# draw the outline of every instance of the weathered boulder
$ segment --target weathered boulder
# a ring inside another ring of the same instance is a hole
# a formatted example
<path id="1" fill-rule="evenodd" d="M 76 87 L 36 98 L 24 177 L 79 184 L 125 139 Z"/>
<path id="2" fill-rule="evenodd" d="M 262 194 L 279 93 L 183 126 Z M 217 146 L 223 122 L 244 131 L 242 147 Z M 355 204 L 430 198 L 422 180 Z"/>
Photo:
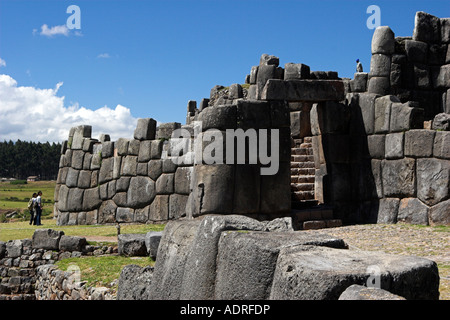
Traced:
<path id="1" fill-rule="evenodd" d="M 417 159 L 417 197 L 426 204 L 432 206 L 450 197 L 450 161 L 432 158 Z"/>
<path id="2" fill-rule="evenodd" d="M 293 300 L 291 299 L 321 300 L 338 299 L 343 292 L 352 284 L 364 285 L 368 282 L 378 284 L 380 288 L 408 299 L 430 299 L 437 300 L 439 296 L 439 277 L 437 265 L 434 261 L 417 257 L 386 254 L 379 252 L 367 251 L 345 250 L 322 247 L 297 246 L 282 249 L 279 254 L 272 285 L 270 299 Z"/>
<path id="3" fill-rule="evenodd" d="M 156 129 L 156 120 L 155 120 L 151 118 L 142 118 L 137 120 L 137 126 L 134 132 L 134 138 L 138 140 L 153 140 L 155 139 Z"/>
<path id="4" fill-rule="evenodd" d="M 149 299 L 154 300 L 175 300 L 180 298 L 180 290 L 185 269 L 186 260 L 190 253 L 190 249 L 192 242 L 196 235 L 198 227 L 202 219 L 194 219 L 192 220 L 177 220 L 171 221 L 166 225 L 158 250 L 151 289 L 149 295 Z"/>
<path id="5" fill-rule="evenodd" d="M 392 160 L 382 160 L 381 167 L 382 165 L 382 170 L 383 192 L 386 197 L 394 196 L 407 197 L 411 197 L 415 196 L 416 187 L 415 186 L 416 179 L 415 168 L 415 160 L 411 158 L 402 158 L 404 159 Z"/>
<path id="6" fill-rule="evenodd" d="M 428 217 L 429 207 L 416 198 L 403 198 L 400 202 L 398 211 L 397 220 L 398 221 L 414 224 L 428 225 Z"/>
<path id="7" fill-rule="evenodd" d="M 118 252 L 120 255 L 131 256 L 147 256 L 147 250 L 145 242 L 146 234 L 120 234 L 118 237 Z"/>
<path id="8" fill-rule="evenodd" d="M 23 251 L 23 244 L 21 240 L 9 240 L 6 244 L 5 248 L 7 257 L 12 258 L 16 258 L 21 256 Z"/>
<path id="9" fill-rule="evenodd" d="M 156 193 L 155 182 L 148 177 L 138 176 L 131 178 L 129 187 L 127 193 L 127 203 L 129 207 L 136 208 L 142 207 L 151 203 L 155 197 Z"/>
<path id="10" fill-rule="evenodd" d="M 163 232 L 151 231 L 145 235 L 145 243 L 147 250 L 148 255 L 153 259 L 155 260 L 157 256 L 157 253 L 159 245 Z"/>
<path id="11" fill-rule="evenodd" d="M 284 80 L 301 79 L 309 79 L 310 75 L 310 67 L 304 64 L 298 63 L 286 63 L 284 69 Z"/>
<path id="12" fill-rule="evenodd" d="M 398 214 L 399 200 L 398 198 L 383 198 L 379 200 L 378 207 L 377 223 L 382 223 L 387 224 L 392 223 L 396 223 Z"/>
<path id="13" fill-rule="evenodd" d="M 368 287 L 354 284 L 347 288 L 340 296 L 338 300 L 406 300 L 406 299 L 397 295 L 393 294 L 388 291 L 379 288 L 373 287 Z"/>
<path id="14" fill-rule="evenodd" d="M 371 58 L 370 71 L 369 76 L 372 77 L 388 77 L 390 76 L 391 66 L 391 57 L 390 55 L 380 54 L 373 54 Z"/>
<path id="15" fill-rule="evenodd" d="M 207 298 L 234 300 L 258 300 L 269 299 L 272 281 L 277 262 L 278 254 L 282 248 L 300 245 L 312 245 L 327 246 L 341 248 L 345 248 L 346 244 L 340 239 L 334 238 L 325 234 L 305 234 L 301 232 L 257 232 L 253 231 L 247 232 L 226 231 L 221 233 L 220 239 L 218 244 L 217 261 L 217 268 L 215 284 L 215 296 Z"/>
<path id="16" fill-rule="evenodd" d="M 269 79 L 266 83 L 261 94 L 261 100 L 277 100 L 300 101 L 314 101 L 314 102 L 331 100 L 340 101 L 344 99 L 345 91 L 343 82 L 340 80 L 293 80 L 285 81 L 277 79 Z"/>
<path id="17" fill-rule="evenodd" d="M 62 236 L 64 235 L 64 231 L 58 231 L 50 229 L 37 229 L 34 233 L 32 239 L 32 245 L 34 249 L 59 250 L 59 243 Z"/>
<path id="18" fill-rule="evenodd" d="M 371 50 L 372 54 L 390 54 L 394 53 L 395 43 L 395 36 L 393 31 L 387 26 L 380 26 L 375 29 L 373 35 L 371 45 Z"/>
<path id="19" fill-rule="evenodd" d="M 450 216 L 449 212 L 450 204 L 450 198 L 449 200 L 443 201 L 437 204 L 430 208 L 429 215 L 430 220 L 429 218 L 430 225 L 450 225 Z"/>
<path id="20" fill-rule="evenodd" d="M 450 131 L 450 114 L 446 113 L 440 113 L 435 116 L 435 117 L 432 124 L 432 128 L 435 130 L 437 130 Z"/>
<path id="21" fill-rule="evenodd" d="M 214 299 L 214 285 L 216 273 L 216 260 L 218 249 L 218 244 L 222 231 L 229 230 L 250 230 L 263 231 L 264 224 L 254 219 L 238 215 L 221 215 L 215 216 L 211 215 L 204 217 L 199 225 L 191 246 L 189 255 L 187 256 L 185 268 L 180 291 L 180 299 Z"/>
<path id="22" fill-rule="evenodd" d="M 420 11 L 415 14 L 415 25 L 413 33 L 413 40 L 421 41 L 429 43 L 436 43 L 440 41 L 440 23 L 439 18 L 425 12 Z"/>
<path id="23" fill-rule="evenodd" d="M 64 251 L 70 251 L 68 252 L 76 251 L 81 252 L 84 246 L 88 245 L 87 244 L 86 238 L 77 236 L 70 236 L 62 235 L 59 244 L 59 250 Z"/>
<path id="24" fill-rule="evenodd" d="M 435 133 L 435 131 L 422 129 L 423 130 L 410 130 L 405 133 L 405 148 L 404 152 L 405 156 L 420 157 L 431 157 L 433 154 L 433 148 Z"/>
<path id="25" fill-rule="evenodd" d="M 126 265 L 122 270 L 120 275 L 119 280 L 117 295 L 117 300 L 148 300 L 153 274 L 153 267 L 142 267 L 135 265 Z"/>

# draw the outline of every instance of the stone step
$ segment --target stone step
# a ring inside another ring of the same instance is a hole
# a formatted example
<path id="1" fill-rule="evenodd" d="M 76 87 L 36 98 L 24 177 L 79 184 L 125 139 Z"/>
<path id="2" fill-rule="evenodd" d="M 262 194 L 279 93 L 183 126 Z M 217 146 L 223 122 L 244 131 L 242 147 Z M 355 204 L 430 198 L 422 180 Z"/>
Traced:
<path id="1" fill-rule="evenodd" d="M 314 156 L 312 155 L 291 155 L 291 162 L 314 162 Z"/>
<path id="2" fill-rule="evenodd" d="M 313 199 L 311 200 L 293 201 L 291 203 L 291 207 L 293 210 L 294 211 L 298 211 L 296 210 L 302 211 L 318 205 L 318 201 Z"/>
<path id="3" fill-rule="evenodd" d="M 291 200 L 294 201 L 314 200 L 315 200 L 314 191 L 292 191 L 291 194 Z"/>
<path id="4" fill-rule="evenodd" d="M 304 230 L 308 230 L 328 228 L 338 227 L 342 226 L 342 221 L 339 219 L 331 219 L 327 220 L 316 220 L 304 221 L 301 225 L 302 229 Z"/>
<path id="5" fill-rule="evenodd" d="M 291 148 L 291 155 L 313 155 L 313 149 L 311 148 Z"/>
<path id="6" fill-rule="evenodd" d="M 323 205 L 319 205 L 321 206 L 316 206 L 310 207 L 307 209 L 296 211 L 295 212 L 295 219 L 300 222 L 308 221 L 313 220 L 328 220 L 333 219 L 333 211 L 331 208 L 323 207 Z"/>
<path id="7" fill-rule="evenodd" d="M 291 190 L 295 192 L 296 191 L 314 191 L 314 183 L 291 183 Z"/>
<path id="8" fill-rule="evenodd" d="M 291 168 L 311 169 L 315 169 L 315 163 L 310 161 L 306 161 L 308 162 L 291 162 Z"/>
<path id="9" fill-rule="evenodd" d="M 312 137 L 304 137 L 303 140 L 303 142 L 308 143 L 312 143 Z"/>
<path id="10" fill-rule="evenodd" d="M 300 146 L 300 148 L 312 148 L 312 143 L 302 143 Z"/>
<path id="11" fill-rule="evenodd" d="M 291 168 L 291 176 L 315 176 L 315 169 L 311 168 Z"/>
<path id="12" fill-rule="evenodd" d="M 299 175 L 291 175 L 291 184 L 314 184 L 315 180 L 315 176 Z"/>

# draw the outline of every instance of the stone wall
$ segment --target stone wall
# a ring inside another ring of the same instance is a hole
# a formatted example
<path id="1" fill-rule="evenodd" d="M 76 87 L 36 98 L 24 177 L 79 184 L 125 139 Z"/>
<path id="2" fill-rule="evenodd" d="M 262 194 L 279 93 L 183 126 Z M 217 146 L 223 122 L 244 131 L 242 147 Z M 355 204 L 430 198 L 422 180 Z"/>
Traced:
<path id="1" fill-rule="evenodd" d="M 150 222 L 154 223 L 178 218 L 185 214 L 185 208 L 190 190 L 190 180 L 193 166 L 181 161 L 173 161 L 174 157 L 181 160 L 188 155 L 179 155 L 175 156 L 171 154 L 172 146 L 169 140 L 172 131 L 182 127 L 179 123 L 168 123 L 161 125 L 157 131 L 155 119 L 139 119 L 134 135 L 134 139 L 121 138 L 114 142 L 110 140 L 108 135 L 102 135 L 99 140 L 91 138 L 91 126 L 80 126 L 71 129 L 68 140 L 62 145 L 60 165 L 55 192 L 55 213 L 59 225 L 119 223 L 136 222 L 143 223 Z"/>
<path id="2" fill-rule="evenodd" d="M 90 255 L 100 255 L 117 253 L 117 247 L 87 245 L 86 239 L 81 237 L 64 235 L 64 232 L 47 229 L 36 229 L 32 239 L 12 240 L 6 242 L 0 242 L 0 300 L 24 300 L 47 299 L 76 299 L 77 292 L 72 294 L 72 289 L 76 288 L 81 289 L 81 297 L 89 299 L 88 297 L 102 299 L 109 290 L 89 288 L 85 282 L 74 284 L 75 279 L 72 272 L 65 272 L 58 270 L 54 263 L 60 259 Z"/>
<path id="3" fill-rule="evenodd" d="M 419 11 L 416 15 L 414 33 L 411 38 L 396 38 L 392 30 L 385 26 L 376 29 L 372 38 L 370 72 L 356 72 L 353 79 L 340 78 L 335 71 L 311 71 L 309 66 L 301 63 L 287 63 L 281 68 L 278 57 L 263 53 L 257 66 L 253 66 L 245 79 L 245 85 L 216 86 L 211 89 L 209 98 L 188 102 L 186 124 L 166 123 L 157 126 L 154 119 L 139 119 L 133 138 L 111 142 L 107 134 L 92 140 L 90 126 L 80 126 L 72 129 L 67 140 L 63 145 L 55 197 L 55 214 L 60 224 L 128 223 L 164 222 L 186 216 L 190 218 L 206 214 L 242 214 L 263 220 L 284 216 L 298 218 L 292 209 L 301 209 L 307 202 L 331 206 L 335 217 L 347 223 L 407 221 L 413 223 L 448 224 L 449 178 L 450 68 L 449 18 L 438 18 Z M 270 137 L 277 137 L 279 167 L 275 175 L 265 175 L 260 172 L 269 166 L 258 150 L 272 148 Z M 229 130 L 242 133 L 245 155 L 240 163 L 235 147 L 228 147 L 226 134 Z M 249 142 L 250 130 L 254 128 L 258 142 L 269 132 L 267 146 Z M 178 129 L 184 129 L 184 139 L 171 134 Z M 180 145 L 186 146 L 184 154 L 177 151 Z M 223 147 L 220 154 L 215 151 L 218 146 Z M 226 157 L 232 150 L 235 156 Z M 425 176 L 429 170 L 435 174 Z"/>

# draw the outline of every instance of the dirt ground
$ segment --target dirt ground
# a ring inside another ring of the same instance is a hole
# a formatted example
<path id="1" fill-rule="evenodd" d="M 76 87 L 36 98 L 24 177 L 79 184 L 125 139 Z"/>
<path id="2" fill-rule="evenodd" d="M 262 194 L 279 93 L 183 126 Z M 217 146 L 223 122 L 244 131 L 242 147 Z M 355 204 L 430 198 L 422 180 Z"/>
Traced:
<path id="1" fill-rule="evenodd" d="M 417 256 L 427 258 L 436 262 L 438 266 L 440 278 L 440 300 L 450 300 L 450 233 L 447 228 L 426 227 L 402 224 L 399 223 L 386 225 L 380 224 L 346 226 L 334 228 L 322 229 L 320 231 L 342 239 L 349 245 L 349 248 L 359 250 L 379 251 L 396 254 Z M 314 232 L 312 229 L 306 232 Z"/>

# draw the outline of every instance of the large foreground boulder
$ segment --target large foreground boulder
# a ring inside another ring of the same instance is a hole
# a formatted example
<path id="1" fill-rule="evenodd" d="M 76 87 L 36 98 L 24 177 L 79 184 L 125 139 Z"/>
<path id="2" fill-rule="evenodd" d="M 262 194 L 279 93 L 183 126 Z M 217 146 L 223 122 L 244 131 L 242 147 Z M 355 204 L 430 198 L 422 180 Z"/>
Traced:
<path id="1" fill-rule="evenodd" d="M 439 275 L 436 263 L 430 260 L 418 257 L 386 254 L 381 252 L 348 250 L 343 250 L 321 247 L 297 246 L 282 249 L 279 255 L 272 285 L 270 299 L 290 300 L 294 299 L 307 300 L 334 300 L 339 298 L 346 288 L 353 284 L 365 285 L 368 280 L 379 284 L 380 288 L 405 298 L 414 300 L 425 299 L 439 299 Z"/>
<path id="2" fill-rule="evenodd" d="M 153 268 L 148 266 L 149 267 L 142 267 L 135 265 L 128 265 L 123 268 L 119 278 L 119 283 L 117 295 L 117 300 L 147 300 L 151 289 L 151 282 L 153 274 Z"/>
<path id="3" fill-rule="evenodd" d="M 385 290 L 379 288 L 373 287 L 369 287 L 358 285 L 351 285 L 340 295 L 339 300 L 405 300 L 405 298 L 393 294 Z"/>

